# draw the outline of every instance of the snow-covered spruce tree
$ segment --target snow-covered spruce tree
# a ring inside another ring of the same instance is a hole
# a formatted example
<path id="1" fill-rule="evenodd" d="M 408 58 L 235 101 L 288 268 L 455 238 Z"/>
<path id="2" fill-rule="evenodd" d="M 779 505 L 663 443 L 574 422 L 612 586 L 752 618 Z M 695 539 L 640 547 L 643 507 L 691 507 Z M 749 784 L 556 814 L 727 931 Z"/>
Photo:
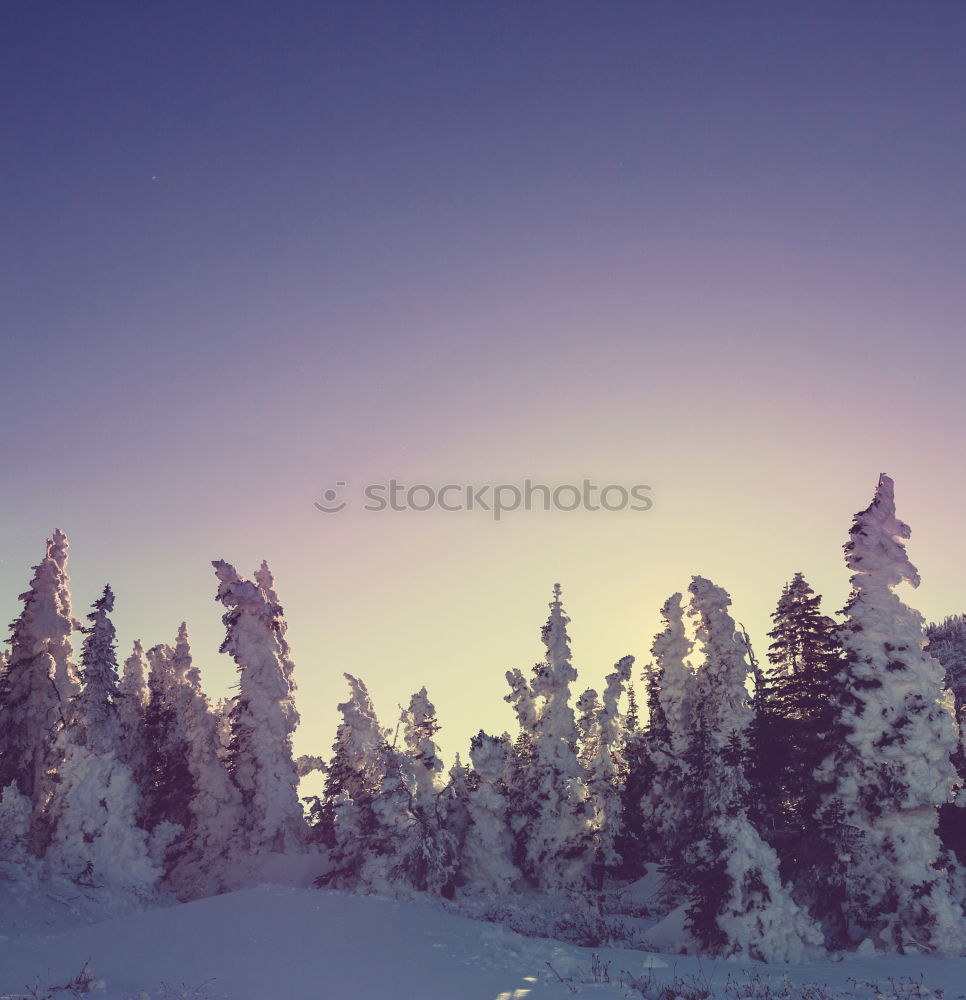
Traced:
<path id="1" fill-rule="evenodd" d="M 686 635 L 681 593 L 674 593 L 660 609 L 665 627 L 653 640 L 651 651 L 660 674 L 659 694 L 661 710 L 666 721 L 671 749 L 680 755 L 685 751 L 691 729 L 691 702 L 694 671 L 688 659 L 694 644 Z"/>
<path id="2" fill-rule="evenodd" d="M 640 713 L 635 688 L 633 683 L 629 683 L 627 691 L 628 707 L 624 719 L 624 730 L 627 735 L 634 735 L 639 731 L 640 725 Z"/>
<path id="3" fill-rule="evenodd" d="M 665 871 L 683 888 L 688 901 L 685 927 L 696 950 L 723 955 L 740 954 L 766 961 L 799 961 L 821 948 L 821 933 L 780 882 L 778 856 L 760 837 L 747 817 L 748 786 L 743 767 L 744 737 L 750 718 L 745 682 L 750 668 L 729 611 L 729 594 L 702 577 L 694 577 L 690 589 L 692 597 L 689 613 L 696 618 L 696 634 L 704 659 L 694 678 L 692 709 L 692 731 L 684 761 L 683 828 L 688 832 L 686 841 L 679 840 Z"/>
<path id="4" fill-rule="evenodd" d="M 507 674 L 511 687 L 511 700 L 522 723 L 531 720 L 534 758 L 528 783 L 534 794 L 532 805 L 532 822 L 524 828 L 526 871 L 543 890 L 557 891 L 587 887 L 591 881 L 593 861 L 592 814 L 586 796 L 577 755 L 578 734 L 570 701 L 570 686 L 577 676 L 571 662 L 570 641 L 565 628 L 569 621 L 562 608 L 560 588 L 558 583 L 554 588 L 549 617 L 541 633 L 546 650 L 546 659 L 534 667 L 533 677 L 528 685 L 518 670 Z"/>
<path id="5" fill-rule="evenodd" d="M 352 805 L 360 811 L 358 838 L 359 863 L 354 873 L 356 885 L 370 889 L 376 893 L 390 895 L 402 889 L 401 867 L 408 849 L 416 839 L 416 819 L 411 808 L 413 788 L 412 778 L 403 767 L 402 757 L 390 744 L 384 743 L 379 749 L 377 766 L 381 776 L 378 786 L 371 796 L 364 796 L 352 801 Z M 338 827 L 341 816 L 337 815 L 337 835 L 342 834 Z"/>
<path id="6" fill-rule="evenodd" d="M 73 661 L 73 650 L 70 640 L 71 633 L 82 627 L 72 613 L 69 579 L 66 570 L 68 558 L 68 543 L 66 535 L 56 528 L 48 545 L 48 554 L 56 566 L 55 583 L 56 588 L 55 599 L 56 611 L 49 620 L 50 634 L 48 648 L 54 661 L 52 676 L 61 699 L 65 703 L 76 694 L 80 686 L 77 669 Z"/>
<path id="7" fill-rule="evenodd" d="M 621 761 L 622 769 L 620 787 L 622 826 L 614 847 L 621 858 L 618 875 L 632 881 L 644 874 L 646 863 L 659 853 L 653 846 L 649 792 L 652 787 L 654 777 L 653 756 L 651 752 L 648 729 L 626 728 L 622 738 Z"/>
<path id="8" fill-rule="evenodd" d="M 382 783 L 384 760 L 390 731 L 380 726 L 371 698 L 362 679 L 344 673 L 349 689 L 349 699 L 337 706 L 342 715 L 333 747 L 333 754 L 327 767 L 323 796 L 310 801 L 311 835 L 328 847 L 331 869 L 316 880 L 318 886 L 356 887 L 360 886 L 370 838 L 377 826 L 371 804 Z"/>
<path id="9" fill-rule="evenodd" d="M 936 831 L 938 807 L 949 801 L 956 776 L 950 757 L 956 746 L 955 720 L 941 702 L 943 674 L 940 664 L 924 651 L 923 619 L 893 592 L 902 581 L 918 587 L 919 575 L 907 556 L 903 542 L 910 537 L 910 528 L 896 517 L 893 480 L 882 474 L 872 504 L 855 516 L 845 549 L 852 587 L 841 632 L 846 662 L 839 676 L 838 738 L 816 775 L 828 789 L 822 811 L 839 809 L 845 824 L 856 830 L 860 843 L 845 860 L 844 918 L 853 939 L 868 937 L 880 949 L 957 954 L 963 952 L 962 910 L 950 895 L 946 874 L 936 868 L 941 848 Z"/>
<path id="10" fill-rule="evenodd" d="M 509 892 L 521 876 L 513 861 L 514 837 L 509 826 L 509 808 L 504 779 L 510 749 L 508 737 L 492 737 L 481 731 L 471 741 L 471 759 L 476 778 L 468 794 L 469 823 L 460 857 L 460 881 L 471 888 L 500 894 Z"/>
<path id="11" fill-rule="evenodd" d="M 750 669 L 746 656 L 746 648 L 728 611 L 731 602 L 728 593 L 705 578 L 695 575 L 689 588 L 691 599 L 688 614 L 695 619 L 695 633 L 704 658 L 700 670 L 696 672 L 693 693 L 695 701 L 700 701 L 705 725 L 710 728 L 721 747 L 725 746 L 733 732 L 743 737 L 752 718 L 752 714 L 746 684 Z"/>
<path id="12" fill-rule="evenodd" d="M 190 824 L 189 804 L 196 792 L 194 780 L 188 765 L 189 748 L 178 717 L 178 683 L 174 663 L 174 650 L 169 646 L 160 644 L 149 649 L 146 655 L 150 666 L 148 685 L 149 696 L 142 728 L 144 752 L 138 760 L 144 768 L 137 776 L 142 792 L 140 823 L 148 832 L 153 832 L 164 824 L 175 825 L 185 831 Z"/>
<path id="13" fill-rule="evenodd" d="M 168 698 L 173 710 L 171 744 L 183 750 L 183 761 L 189 777 L 184 806 L 184 828 L 169 850 L 166 884 L 181 899 L 194 898 L 231 888 L 230 867 L 239 850 L 237 831 L 242 825 L 241 796 L 219 755 L 218 720 L 200 686 L 200 672 L 193 660 L 186 624 L 182 622 L 170 661 L 171 674 Z"/>
<path id="14" fill-rule="evenodd" d="M 808 874 L 819 841 L 813 819 L 817 805 L 817 786 L 812 775 L 826 755 L 833 722 L 834 679 L 841 666 L 841 648 L 836 635 L 836 623 L 820 612 L 821 599 L 798 572 L 790 582 L 785 585 L 772 618 L 774 623 L 768 655 L 770 670 L 756 678 L 754 719 L 749 730 L 748 773 L 751 789 L 750 815 L 757 829 L 778 852 L 784 876 L 798 885 L 805 897 L 816 903 L 807 890 Z"/>
<path id="15" fill-rule="evenodd" d="M 454 838 L 415 805 L 416 781 L 408 758 L 385 742 L 379 749 L 377 767 L 381 777 L 377 789 L 354 799 L 345 791 L 335 801 L 335 847 L 332 853 L 338 868 L 316 882 L 321 885 L 331 884 L 393 895 L 420 892 L 451 896 L 457 861 Z"/>
<path id="16" fill-rule="evenodd" d="M 952 757 L 958 776 L 953 802 L 944 804 L 940 810 L 939 832 L 944 847 L 955 854 L 961 867 L 966 865 L 966 772 L 966 653 L 966 615 L 945 618 L 942 623 L 927 625 L 926 632 L 929 641 L 925 650 L 940 662 L 944 671 L 944 685 L 953 704 L 953 710 L 957 725 L 957 748 Z"/>
<path id="17" fill-rule="evenodd" d="M 72 698 L 68 722 L 57 738 L 63 759 L 59 767 L 55 789 L 45 815 L 49 841 L 44 861 L 52 875 L 66 876 L 85 886 L 105 888 L 144 897 L 152 892 L 161 873 L 150 857 L 147 832 L 137 826 L 139 794 L 131 769 L 120 760 L 120 727 L 117 716 L 118 683 L 114 627 L 108 615 L 113 611 L 114 595 L 107 586 L 89 614 L 81 660 L 82 690 Z"/>
<path id="18" fill-rule="evenodd" d="M 227 760 L 229 744 L 231 740 L 231 713 L 235 698 L 224 697 L 217 700 L 213 710 L 217 724 L 217 729 L 219 741 L 219 755 L 223 760 Z"/>
<path id="19" fill-rule="evenodd" d="M 634 656 L 625 656 L 616 663 L 612 672 L 607 675 L 601 705 L 596 709 L 593 746 L 594 752 L 585 763 L 585 780 L 587 795 L 593 814 L 592 824 L 593 836 L 595 880 L 599 885 L 605 871 L 617 869 L 622 860 L 616 846 L 623 829 L 623 815 L 619 779 L 622 762 L 619 758 L 621 734 L 621 719 L 619 703 L 631 674 Z"/>
<path id="20" fill-rule="evenodd" d="M 435 709 L 424 687 L 412 696 L 408 708 L 403 710 L 400 721 L 404 747 L 401 757 L 401 766 L 406 776 L 411 795 L 409 807 L 416 821 L 414 842 L 409 846 L 402 862 L 402 874 L 416 889 L 452 896 L 453 888 L 452 881 L 457 865 L 457 840 L 443 825 L 439 803 L 440 791 L 439 776 L 444 768 L 434 738 L 439 728 Z"/>
<path id="21" fill-rule="evenodd" d="M 147 683 L 148 663 L 140 640 L 135 640 L 131 655 L 124 661 L 122 675 L 118 688 L 117 713 L 120 730 L 120 746 L 123 759 L 137 776 L 144 772 L 146 749 L 143 740 L 143 724 L 149 697 Z"/>
<path id="22" fill-rule="evenodd" d="M 310 800 L 313 838 L 333 849 L 333 860 L 337 869 L 343 866 L 336 827 L 336 815 L 340 801 L 345 807 L 345 795 L 350 802 L 360 803 L 374 795 L 381 781 L 380 759 L 381 749 L 388 739 L 389 731 L 380 726 L 371 698 L 363 681 L 346 672 L 350 693 L 348 701 L 337 705 L 342 717 L 332 749 L 333 755 L 327 767 L 323 795 Z M 355 857 L 355 846 L 346 840 L 344 846 L 347 857 Z"/>
<path id="23" fill-rule="evenodd" d="M 435 708 L 428 698 L 427 691 L 425 687 L 413 694 L 408 707 L 402 711 L 400 721 L 405 752 L 415 779 L 415 802 L 419 807 L 434 813 L 439 789 L 439 779 L 443 766 L 434 737 L 439 728 Z"/>
<path id="24" fill-rule="evenodd" d="M 956 718 L 960 723 L 966 715 L 966 615 L 947 616 L 941 623 L 931 623 L 926 629 L 926 636 L 928 640 L 926 651 L 939 661 L 944 670 L 944 686 L 953 694 Z"/>
<path id="25" fill-rule="evenodd" d="M 664 627 L 654 638 L 650 649 L 655 661 L 646 671 L 648 722 L 630 768 L 625 793 L 628 821 L 636 831 L 641 861 L 660 861 L 673 854 L 677 840 L 683 829 L 680 805 L 684 772 L 682 761 L 692 727 L 694 671 L 688 659 L 694 645 L 686 634 L 681 593 L 675 593 L 667 600 L 661 610 Z"/>
<path id="26" fill-rule="evenodd" d="M 276 635 L 279 651 L 279 656 L 283 670 L 289 685 L 290 692 L 294 694 L 297 689 L 294 673 L 294 664 L 291 657 L 291 651 L 286 638 L 287 624 L 280 616 L 277 621 L 277 630 Z M 256 583 L 265 595 L 268 602 L 274 605 L 281 605 L 274 587 L 274 577 L 266 561 L 264 559 L 253 575 Z M 296 714 L 295 725 L 299 721 Z"/>
<path id="27" fill-rule="evenodd" d="M 64 720 L 67 705 L 77 688 L 70 641 L 71 632 L 80 627 L 71 612 L 65 571 L 67 546 L 65 536 L 58 529 L 48 541 L 44 559 L 35 567 L 29 590 L 19 597 L 24 606 L 20 616 L 11 626 L 10 649 L 7 666 L 0 681 L 0 781 L 0 789 L 15 781 L 20 791 L 31 800 L 35 819 L 41 815 L 51 792 L 47 774 L 55 766 L 54 739 Z"/>
<path id="28" fill-rule="evenodd" d="M 508 756 L 504 778 L 509 802 L 509 824 L 514 837 L 514 865 L 532 882 L 536 882 L 536 875 L 531 866 L 527 842 L 532 823 L 536 820 L 539 809 L 537 782 L 535 726 L 537 719 L 537 707 L 529 683 L 517 667 L 505 673 L 511 691 L 503 698 L 513 707 L 519 726 L 519 733 Z"/>
<path id="29" fill-rule="evenodd" d="M 298 777 L 292 753 L 292 735 L 299 720 L 293 697 L 292 670 L 284 637 L 283 611 L 272 590 L 265 587 L 270 576 L 264 566 L 259 572 L 263 585 L 242 579 L 232 565 L 222 561 L 212 562 L 219 582 L 217 597 L 228 609 L 222 618 L 227 632 L 220 651 L 232 654 L 239 672 L 239 692 L 231 711 L 231 738 L 227 761 L 230 775 L 241 793 L 243 806 L 243 833 L 248 849 L 254 854 L 295 849 L 305 842 L 305 825 L 297 789 Z"/>
<path id="30" fill-rule="evenodd" d="M 514 836 L 514 864 L 531 883 L 536 883 L 536 877 L 531 868 L 528 850 L 528 836 L 530 825 L 538 811 L 537 787 L 538 773 L 536 766 L 535 740 L 532 733 L 519 732 L 511 747 L 508 756 L 504 778 L 509 803 L 510 829 Z"/>
<path id="31" fill-rule="evenodd" d="M 575 704 L 576 712 L 575 723 L 578 735 L 578 759 L 585 773 L 590 761 L 595 757 L 599 740 L 598 722 L 597 717 L 601 708 L 601 704 L 596 690 L 588 687 L 578 698 Z"/>
<path id="32" fill-rule="evenodd" d="M 439 797 L 439 807 L 441 822 L 444 828 L 452 837 L 456 846 L 456 857 L 461 857 L 468 830 L 471 822 L 468 803 L 472 788 L 477 779 L 462 762 L 458 752 L 453 765 L 448 772 L 448 780 Z M 506 743 L 509 751 L 509 736 L 504 734 Z"/>

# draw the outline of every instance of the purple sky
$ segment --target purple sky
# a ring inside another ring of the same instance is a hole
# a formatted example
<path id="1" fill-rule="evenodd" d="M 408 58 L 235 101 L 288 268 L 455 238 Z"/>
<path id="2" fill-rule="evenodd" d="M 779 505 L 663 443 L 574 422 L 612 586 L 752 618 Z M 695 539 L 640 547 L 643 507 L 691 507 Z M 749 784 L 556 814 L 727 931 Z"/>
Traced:
<path id="1" fill-rule="evenodd" d="M 958 2 L 904 3 L 32 3 L 10 0 L 0 10 L 0 307 L 3 343 L 0 607 L 9 619 L 55 525 L 69 533 L 77 613 L 111 580 L 123 657 L 132 638 L 168 642 L 186 617 L 212 693 L 226 690 L 232 668 L 215 652 L 222 633 L 209 559 L 226 557 L 246 573 L 267 557 L 289 618 L 301 693 L 301 751 L 321 752 L 331 742 L 344 669 L 367 679 L 387 725 L 398 702 L 425 683 L 440 710 L 446 749 L 463 749 L 474 729 L 512 727 L 502 673 L 533 662 L 552 582 L 562 581 L 583 687 L 627 651 L 644 663 L 663 599 L 700 572 L 729 590 L 760 651 L 781 584 L 801 569 L 836 610 L 849 589 L 840 550 L 852 514 L 869 503 L 879 472 L 892 474 L 924 586 L 905 597 L 931 619 L 966 608 L 963 461 L 966 282 L 966 6 Z M 646 513 L 513 514 L 499 524 L 471 513 L 319 514 L 311 503 L 339 479 L 353 490 L 394 477 L 410 482 L 643 482 L 653 486 L 654 509 Z"/>

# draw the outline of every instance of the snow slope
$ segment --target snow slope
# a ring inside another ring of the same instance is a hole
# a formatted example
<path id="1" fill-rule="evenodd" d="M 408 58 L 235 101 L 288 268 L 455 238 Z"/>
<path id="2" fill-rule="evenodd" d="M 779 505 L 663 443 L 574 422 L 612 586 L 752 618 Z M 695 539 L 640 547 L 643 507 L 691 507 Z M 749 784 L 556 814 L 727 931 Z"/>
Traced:
<path id="1" fill-rule="evenodd" d="M 266 885 L 59 932 L 37 933 L 22 930 L 0 937 L 0 996 L 47 996 L 47 991 L 29 992 L 39 984 L 48 988 L 69 981 L 88 960 L 95 976 L 104 981 L 103 1000 L 160 1000 L 170 998 L 250 1000 L 384 1000 L 547 1000 L 583 994 L 601 1000 L 643 995 L 617 982 L 621 969 L 644 978 L 651 963 L 657 984 L 679 979 L 711 987 L 711 995 L 736 999 L 764 996 L 749 978 L 759 971 L 780 995 L 801 1000 L 798 990 L 780 992 L 784 975 L 794 983 L 831 983 L 836 989 L 827 996 L 876 997 L 869 981 L 882 983 L 884 996 L 898 1000 L 929 998 L 929 992 L 903 988 L 901 979 L 923 977 L 925 987 L 945 989 L 945 1000 L 958 1000 L 966 991 L 966 961 L 902 957 L 857 958 L 802 967 L 764 966 L 666 955 L 649 957 L 643 952 L 602 948 L 600 958 L 609 965 L 611 983 L 593 983 L 592 951 L 548 940 L 523 937 L 499 925 L 478 922 L 450 914 L 432 903 L 412 903 L 312 889 Z M 727 990 L 729 974 L 745 985 L 744 993 Z"/>

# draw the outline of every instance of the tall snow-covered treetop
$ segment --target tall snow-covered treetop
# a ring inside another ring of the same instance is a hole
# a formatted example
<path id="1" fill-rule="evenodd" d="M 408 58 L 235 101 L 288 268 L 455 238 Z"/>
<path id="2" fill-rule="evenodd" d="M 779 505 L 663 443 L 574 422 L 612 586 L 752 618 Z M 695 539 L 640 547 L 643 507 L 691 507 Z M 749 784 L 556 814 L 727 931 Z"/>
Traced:
<path id="1" fill-rule="evenodd" d="M 187 630 L 186 622 L 181 622 L 178 632 L 174 649 L 171 658 L 171 667 L 174 676 L 174 680 L 178 683 L 187 683 L 192 687 L 200 690 L 200 670 L 193 664 Z"/>
<path id="2" fill-rule="evenodd" d="M 282 665 L 292 693 L 297 689 L 294 676 L 294 665 L 291 658 L 290 648 L 286 639 L 287 623 L 279 617 L 277 624 L 277 637 Z M 266 561 L 264 559 L 254 574 L 255 581 L 270 603 L 276 605 L 280 604 L 277 593 L 274 588 L 275 584 L 273 575 Z M 295 718 L 295 726 L 299 720 Z"/>
<path id="3" fill-rule="evenodd" d="M 65 533 L 57 527 L 48 543 L 48 554 L 56 567 L 56 599 L 57 611 L 51 620 L 50 651 L 54 661 L 54 680 L 62 699 L 66 701 L 76 693 L 80 686 L 76 667 L 73 661 L 73 651 L 69 639 L 71 632 L 79 630 L 81 625 L 73 615 L 69 587 L 69 578 L 66 571 L 68 556 L 68 542 Z"/>
<path id="4" fill-rule="evenodd" d="M 888 590 L 906 581 L 916 588 L 920 583 L 919 573 L 908 557 L 903 542 L 911 537 L 911 528 L 896 517 L 894 481 L 887 474 L 881 474 L 873 501 L 867 509 L 857 514 L 850 529 L 850 539 L 844 546 L 847 566 L 856 572 L 852 579 L 853 593 L 850 604 L 856 601 L 864 590 Z"/>
<path id="5" fill-rule="evenodd" d="M 347 767 L 356 778 L 348 780 L 344 789 L 354 798 L 360 797 L 372 789 L 374 775 L 378 773 L 377 760 L 382 745 L 387 742 L 390 731 L 380 726 L 373 703 L 364 682 L 346 672 L 344 676 L 349 686 L 349 700 L 336 706 L 342 714 L 343 720 L 338 729 L 336 743 L 333 748 L 336 754 L 344 754 Z"/>
<path id="6" fill-rule="evenodd" d="M 293 697 L 292 670 L 284 637 L 283 609 L 274 598 L 266 565 L 260 571 L 263 586 L 244 579 L 225 561 L 212 562 L 219 582 L 217 597 L 228 609 L 222 618 L 227 632 L 220 651 L 232 654 L 240 673 L 239 692 L 231 712 L 231 738 L 228 755 L 229 772 L 242 794 L 250 847 L 256 851 L 293 849 L 304 840 L 304 824 L 297 790 L 298 776 L 292 753 L 292 735 L 299 720 Z"/>
<path id="7" fill-rule="evenodd" d="M 345 672 L 350 692 L 348 700 L 337 706 L 342 716 L 332 749 L 333 754 L 327 767 L 323 795 L 309 810 L 315 821 L 315 836 L 333 850 L 337 863 L 353 870 L 358 850 L 358 826 L 367 806 L 377 791 L 382 778 L 383 749 L 387 744 L 389 731 L 380 726 L 371 698 L 363 681 Z"/>
<path id="8" fill-rule="evenodd" d="M 0 788 L 15 780 L 21 792 L 33 801 L 36 809 L 41 803 L 56 728 L 65 720 L 68 702 L 78 689 L 76 669 L 73 663 L 70 634 L 81 626 L 72 615 L 66 577 L 67 537 L 58 529 L 47 542 L 45 558 L 35 567 L 29 590 L 19 596 L 24 606 L 20 616 L 11 626 L 10 651 L 7 667 L 0 682 L 0 710 L 4 719 L 0 731 Z"/>
<path id="9" fill-rule="evenodd" d="M 615 846 L 622 832 L 623 820 L 621 798 L 618 785 L 618 744 L 621 734 L 619 703 L 631 675 L 634 657 L 627 655 L 620 659 L 606 678 L 601 704 L 597 707 L 595 717 L 596 722 L 592 756 L 588 757 L 586 765 L 586 782 L 588 797 L 593 813 L 593 836 L 598 869 L 613 868 L 620 863 L 621 857 Z"/>
<path id="10" fill-rule="evenodd" d="M 729 593 L 701 576 L 693 576 L 689 590 L 692 596 L 689 612 L 696 620 L 696 636 L 705 658 L 696 676 L 695 696 L 705 724 L 712 732 L 719 746 L 723 746 L 733 731 L 743 735 L 751 721 L 752 715 L 745 684 L 750 671 L 745 645 L 737 634 L 735 621 L 728 613 L 731 602 Z"/>
<path id="11" fill-rule="evenodd" d="M 560 747 L 561 743 L 573 748 L 577 745 L 578 735 L 573 709 L 570 703 L 570 686 L 577 678 L 577 672 L 573 666 L 567 625 L 571 622 L 562 609 L 561 590 L 559 583 L 554 586 L 549 618 L 540 633 L 546 649 L 546 657 L 544 661 L 535 665 L 531 689 L 534 696 L 544 698 L 537 722 L 539 732 L 546 737 L 546 747 L 552 746 L 556 752 L 563 752 Z"/>
<path id="12" fill-rule="evenodd" d="M 529 872 L 542 888 L 555 889 L 584 885 L 590 879 L 593 856 L 591 820 L 592 811 L 587 801 L 577 754 L 578 732 L 570 699 L 570 685 L 578 677 L 571 661 L 570 642 L 566 627 L 570 620 L 563 611 L 560 585 L 555 583 L 549 616 L 540 633 L 546 652 L 544 661 L 535 665 L 529 687 L 515 671 L 507 675 L 512 687 L 511 699 L 521 720 L 532 720 L 534 760 L 527 781 L 537 801 L 527 804 L 533 815 L 522 830 Z"/>
<path id="13" fill-rule="evenodd" d="M 658 671 L 658 696 L 668 729 L 672 746 L 676 753 L 684 754 L 691 726 L 690 687 L 694 677 L 694 671 L 688 659 L 694 645 L 686 635 L 681 593 L 676 593 L 667 599 L 661 610 L 665 627 L 663 631 L 655 636 L 651 648 Z"/>
<path id="14" fill-rule="evenodd" d="M 120 730 L 117 713 L 118 691 L 118 668 L 116 656 L 116 632 L 110 617 L 114 607 L 114 594 L 107 584 L 100 597 L 95 602 L 87 617 L 91 624 L 86 628 L 81 658 L 81 678 L 84 686 L 72 701 L 72 723 L 80 727 L 77 736 L 95 752 L 120 752 Z"/>
<path id="15" fill-rule="evenodd" d="M 143 772 L 145 747 L 143 746 L 141 730 L 148 701 L 147 674 L 147 663 L 141 641 L 135 640 L 132 652 L 124 662 L 122 676 L 118 686 L 117 712 L 120 729 L 122 753 L 123 759 L 130 765 L 136 776 Z"/>
<path id="16" fill-rule="evenodd" d="M 961 909 L 951 899 L 942 874 L 935 867 L 941 849 L 936 832 L 938 807 L 949 801 L 956 776 L 950 757 L 957 744 L 953 716 L 942 703 L 943 668 L 924 650 L 923 618 L 892 591 L 902 581 L 918 586 L 919 576 L 903 548 L 911 529 L 896 517 L 893 480 L 882 474 L 871 506 L 856 514 L 845 549 L 847 565 L 853 570 L 852 592 L 845 609 L 848 619 L 840 632 L 847 660 L 838 680 L 840 689 L 839 722 L 843 738 L 818 773 L 833 790 L 828 804 L 842 809 L 845 821 L 860 832 L 864 845 L 854 856 L 847 875 L 846 919 L 884 947 L 958 953 L 962 950 Z"/>
<path id="17" fill-rule="evenodd" d="M 148 665 L 144 653 L 143 645 L 140 639 L 136 639 L 133 644 L 132 652 L 124 662 L 121 679 L 119 685 L 119 692 L 122 698 L 127 699 L 130 706 L 137 706 L 142 713 L 148 699 L 147 676 Z M 119 710 L 122 717 L 128 709 L 119 704 Z"/>
<path id="18" fill-rule="evenodd" d="M 438 790 L 438 777 L 444 768 L 434 738 L 439 729 L 435 707 L 428 699 L 427 688 L 423 688 L 412 695 L 408 708 L 402 711 L 400 722 L 403 728 L 403 738 L 415 781 L 415 800 L 421 808 L 432 808 Z"/>

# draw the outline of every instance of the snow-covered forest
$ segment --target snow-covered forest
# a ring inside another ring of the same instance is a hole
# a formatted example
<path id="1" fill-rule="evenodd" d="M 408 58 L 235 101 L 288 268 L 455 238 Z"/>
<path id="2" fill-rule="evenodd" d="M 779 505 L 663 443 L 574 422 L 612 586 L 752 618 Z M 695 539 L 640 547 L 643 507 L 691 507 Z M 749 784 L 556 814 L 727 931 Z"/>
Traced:
<path id="1" fill-rule="evenodd" d="M 0 668 L 0 895 L 5 905 L 38 897 L 84 899 L 102 916 L 209 897 L 248 886 L 273 858 L 299 858 L 321 890 L 440 901 L 440 906 L 524 931 L 583 944 L 799 963 L 835 952 L 960 955 L 966 951 L 966 761 L 961 734 L 966 702 L 966 616 L 928 626 L 894 591 L 920 581 L 904 547 L 911 531 L 896 515 L 892 480 L 883 474 L 868 508 L 855 515 L 844 551 L 853 591 L 841 613 L 825 611 L 802 573 L 794 573 L 776 600 L 769 648 L 756 652 L 733 616 L 727 590 L 700 575 L 668 598 L 647 658 L 619 655 L 602 691 L 578 689 L 560 586 L 555 586 L 542 632 L 543 657 L 528 671 L 508 670 L 506 699 L 518 723 L 515 732 L 474 735 L 467 753 L 445 766 L 434 738 L 440 726 L 427 689 L 418 689 L 398 720 L 379 720 L 363 679 L 351 675 L 331 753 L 294 759 L 296 673 L 275 580 L 264 562 L 248 580 L 226 561 L 213 562 L 216 599 L 224 606 L 224 651 L 238 664 L 238 693 L 217 705 L 205 694 L 184 624 L 169 645 L 135 646 L 119 665 L 113 623 L 115 596 L 107 585 L 82 624 L 75 616 L 68 587 L 66 536 L 55 531 L 24 595 Z M 299 780 L 314 769 L 324 771 L 324 792 L 299 801 Z M 76 663 L 72 636 L 83 635 Z"/>

